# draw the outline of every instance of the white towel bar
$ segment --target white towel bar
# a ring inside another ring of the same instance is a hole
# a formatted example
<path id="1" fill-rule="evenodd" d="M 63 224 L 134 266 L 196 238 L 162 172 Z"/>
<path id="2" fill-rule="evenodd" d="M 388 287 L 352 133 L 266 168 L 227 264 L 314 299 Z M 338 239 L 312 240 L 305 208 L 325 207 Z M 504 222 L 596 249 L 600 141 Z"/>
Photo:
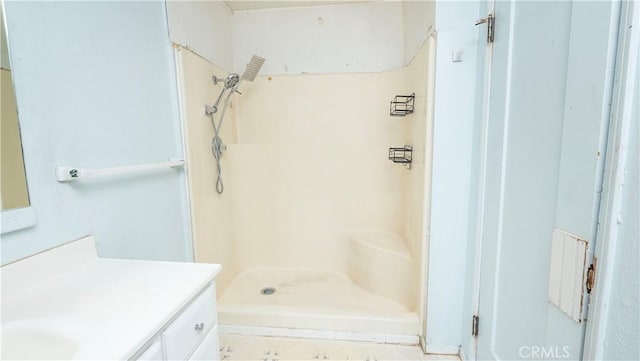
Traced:
<path id="1" fill-rule="evenodd" d="M 167 162 L 132 166 L 108 168 L 102 169 L 87 169 L 70 166 L 58 166 L 55 171 L 57 180 L 60 182 L 64 182 L 71 181 L 83 178 L 98 176 L 118 175 L 122 174 L 147 171 L 166 168 L 173 168 L 185 166 L 185 161 L 183 160 L 172 159 Z"/>

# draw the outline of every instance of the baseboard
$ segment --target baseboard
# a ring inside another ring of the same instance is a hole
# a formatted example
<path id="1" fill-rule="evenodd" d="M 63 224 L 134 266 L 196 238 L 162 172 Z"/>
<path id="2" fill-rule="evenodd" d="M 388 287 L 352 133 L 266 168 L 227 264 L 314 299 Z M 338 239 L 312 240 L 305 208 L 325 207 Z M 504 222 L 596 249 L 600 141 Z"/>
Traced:
<path id="1" fill-rule="evenodd" d="M 419 336 L 419 345 L 421 348 L 423 353 L 426 354 L 427 354 L 426 347 L 426 340 L 424 336 Z"/>
<path id="2" fill-rule="evenodd" d="M 351 341 L 369 342 L 393 344 L 412 345 L 416 345 L 420 342 L 418 336 L 401 335 L 368 333 L 358 333 L 335 331 L 300 329 L 265 327 L 249 326 L 219 325 L 219 329 L 220 333 L 245 335 L 260 336 L 282 337 L 303 338 Z"/>
<path id="3" fill-rule="evenodd" d="M 426 348 L 426 353 L 429 354 L 455 355 L 460 355 L 461 348 L 458 346 L 436 345 L 437 346 L 431 345 L 427 345 Z"/>

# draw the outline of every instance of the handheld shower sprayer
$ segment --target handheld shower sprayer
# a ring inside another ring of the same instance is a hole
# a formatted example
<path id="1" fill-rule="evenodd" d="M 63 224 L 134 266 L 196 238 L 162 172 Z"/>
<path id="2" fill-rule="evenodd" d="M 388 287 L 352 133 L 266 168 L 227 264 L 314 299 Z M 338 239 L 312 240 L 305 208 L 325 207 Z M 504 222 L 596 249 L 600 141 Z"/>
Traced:
<path id="1" fill-rule="evenodd" d="M 241 78 L 237 73 L 230 73 L 224 81 L 224 86 L 217 99 L 214 105 L 205 105 L 205 111 L 206 115 L 210 116 L 212 125 L 214 130 L 214 136 L 211 144 L 213 156 L 216 161 L 217 178 L 216 183 L 216 190 L 218 194 L 222 194 L 224 190 L 220 160 L 226 148 L 219 134 L 223 119 L 232 94 L 237 90 L 243 80 L 254 81 L 261 68 L 265 61 L 265 59 L 259 56 L 253 55 L 244 72 Z M 218 107 L 225 93 L 227 94 L 222 111 L 216 124 L 214 115 L 218 112 Z M 214 75 L 212 78 L 215 86 L 222 80 Z"/>
<path id="2" fill-rule="evenodd" d="M 224 90 L 230 89 L 234 87 L 240 80 L 240 76 L 236 73 L 231 73 L 224 79 L 219 78 L 215 75 L 213 75 L 212 78 L 214 85 L 217 85 L 218 83 L 223 82 L 223 86 Z"/>
<path id="3" fill-rule="evenodd" d="M 219 104 L 221 100 L 225 93 L 229 90 L 234 91 L 240 81 L 240 76 L 236 73 L 230 73 L 224 81 L 223 89 L 220 93 L 214 105 L 205 105 L 205 111 L 207 115 L 211 115 L 217 113 Z M 214 75 L 213 74 L 212 78 L 214 85 L 216 85 L 223 80 Z"/>
<path id="4" fill-rule="evenodd" d="M 233 74 L 229 74 L 227 78 L 225 79 L 224 86 L 225 89 L 232 89 L 240 82 L 240 78 L 238 74 L 236 73 L 231 73 Z"/>

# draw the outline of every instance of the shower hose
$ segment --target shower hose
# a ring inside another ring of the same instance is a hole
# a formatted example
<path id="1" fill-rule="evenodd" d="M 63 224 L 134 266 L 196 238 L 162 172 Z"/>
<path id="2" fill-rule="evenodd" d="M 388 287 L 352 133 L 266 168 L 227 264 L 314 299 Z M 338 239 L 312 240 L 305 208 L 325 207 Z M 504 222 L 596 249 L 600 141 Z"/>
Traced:
<path id="1" fill-rule="evenodd" d="M 215 187 L 218 194 L 222 194 L 224 190 L 224 186 L 222 178 L 221 158 L 226 147 L 223 142 L 220 136 L 220 130 L 229 102 L 231 96 L 235 90 L 235 86 L 227 95 L 224 105 L 217 124 L 215 121 L 215 114 L 217 111 L 217 107 L 210 115 L 211 121 L 214 131 L 214 135 L 211 146 L 213 156 L 216 162 L 216 166 L 217 178 Z"/>

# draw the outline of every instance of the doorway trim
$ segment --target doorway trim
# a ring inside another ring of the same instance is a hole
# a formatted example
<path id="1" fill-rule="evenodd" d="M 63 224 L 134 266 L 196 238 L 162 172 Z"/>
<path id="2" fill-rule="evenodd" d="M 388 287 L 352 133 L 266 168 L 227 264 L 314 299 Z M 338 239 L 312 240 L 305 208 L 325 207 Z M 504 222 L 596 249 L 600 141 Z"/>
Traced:
<path id="1" fill-rule="evenodd" d="M 614 78 L 612 105 L 610 116 L 608 147 L 605 163 L 603 190 L 598 221 L 600 229 L 596 236 L 595 258 L 597 259 L 598 269 L 596 273 L 595 288 L 591 300 L 583 347 L 583 359 L 603 359 L 603 342 L 608 321 L 608 315 L 604 308 L 610 303 L 611 287 L 613 281 L 619 226 L 617 220 L 617 214 L 621 206 L 628 145 L 631 136 L 630 131 L 633 91 L 639 76 L 638 64 L 640 36 L 639 24 L 633 24 L 633 20 L 640 18 L 640 6 L 634 2 L 622 2 Z"/>

